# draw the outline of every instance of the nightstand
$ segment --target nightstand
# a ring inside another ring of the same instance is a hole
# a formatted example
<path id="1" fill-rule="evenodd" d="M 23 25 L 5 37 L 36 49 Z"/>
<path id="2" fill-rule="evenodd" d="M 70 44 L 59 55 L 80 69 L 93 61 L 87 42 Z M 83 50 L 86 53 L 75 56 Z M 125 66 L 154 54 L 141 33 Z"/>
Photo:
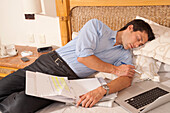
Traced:
<path id="1" fill-rule="evenodd" d="M 0 58 L 0 79 L 11 73 L 16 71 L 17 70 L 25 67 L 29 65 L 35 61 L 40 55 L 48 53 L 48 52 L 39 53 L 38 54 L 37 49 L 36 47 L 24 46 L 19 46 L 17 45 L 15 46 L 18 51 L 18 55 L 12 57 L 4 58 Z M 20 59 L 22 58 L 21 53 L 23 51 L 29 51 L 33 52 L 33 55 L 27 56 L 25 56 L 31 60 L 27 62 L 24 62 Z M 53 46 L 53 50 L 57 49 L 58 48 L 57 46 Z"/>

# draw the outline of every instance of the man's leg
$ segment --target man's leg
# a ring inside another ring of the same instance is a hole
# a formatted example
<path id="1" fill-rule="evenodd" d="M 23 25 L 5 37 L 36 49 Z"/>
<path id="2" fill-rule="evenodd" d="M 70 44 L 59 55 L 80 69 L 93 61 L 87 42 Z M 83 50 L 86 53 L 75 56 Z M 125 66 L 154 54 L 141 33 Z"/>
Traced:
<path id="1" fill-rule="evenodd" d="M 26 91 L 22 91 L 20 92 L 16 92 L 12 94 L 9 96 L 7 96 L 9 97 L 0 103 L 2 104 L 0 104 L 3 110 L 1 111 L 4 113 L 33 113 L 40 109 L 45 107 L 45 106 L 49 105 L 55 101 L 53 101 L 49 100 L 35 97 L 26 95 L 25 92 Z"/>
<path id="2" fill-rule="evenodd" d="M 26 70 L 32 71 L 36 72 L 36 71 L 44 73 L 48 72 L 47 67 L 44 63 L 48 61 L 41 61 L 42 59 L 46 59 L 46 56 L 48 55 L 44 55 L 39 58 L 32 64 L 23 69 L 20 69 L 4 78 L 1 80 L 0 81 L 0 111 L 4 112 L 3 113 L 7 112 L 12 113 L 26 113 L 29 111 L 30 113 L 40 109 L 41 108 L 50 104 L 51 103 L 53 103 L 54 102 L 50 100 L 46 100 L 41 98 L 37 98 L 25 95 L 25 91 L 24 93 L 25 87 L 25 80 Z M 26 111 L 23 111 L 23 107 L 24 109 Z M 23 103 L 24 101 L 24 105 Z"/>
<path id="3" fill-rule="evenodd" d="M 6 98 L 11 94 L 15 92 L 21 91 L 24 90 L 25 85 L 24 82 L 25 84 L 24 80 L 25 82 L 25 77 L 20 76 L 18 75 L 26 73 L 24 71 L 24 70 L 18 70 L 18 71 L 11 74 L 7 76 L 1 80 L 0 81 L 0 102 Z"/>
<path id="4" fill-rule="evenodd" d="M 53 72 L 48 69 L 49 65 L 48 63 L 49 61 L 48 55 L 43 55 L 41 56 L 32 64 L 28 66 L 23 69 L 20 69 L 15 72 L 11 74 L 10 74 L 1 80 L 0 81 L 0 102 L 4 99 L 8 97 L 11 94 L 15 92 L 19 92 L 25 90 L 25 80 L 26 70 L 32 71 L 34 72 L 38 71 L 36 72 L 48 73 Z"/>
<path id="5" fill-rule="evenodd" d="M 2 113 L 32 113 L 54 102 L 55 101 L 43 99 L 42 98 L 38 98 L 26 95 L 24 91 L 25 89 L 25 77 L 19 75 L 25 74 L 25 70 L 23 69 L 21 69 L 9 75 L 5 78 L 0 81 L 0 102 L 1 100 L 0 107 L 0 111 L 2 111 Z"/>
<path id="6" fill-rule="evenodd" d="M 63 67 L 63 66 L 62 62 L 61 65 L 57 65 L 56 64 L 54 61 L 54 59 L 50 57 L 50 54 L 45 54 L 47 55 L 43 55 L 40 57 L 32 64 L 23 69 L 21 69 L 9 75 L 1 80 L 0 81 L 0 110 L 6 111 L 12 113 L 16 111 L 18 112 L 16 113 L 20 113 L 19 111 L 22 111 L 21 113 L 27 113 L 27 111 L 32 112 L 34 112 L 39 109 L 48 105 L 54 101 L 49 100 L 45 100 L 45 99 L 28 96 L 26 96 L 24 91 L 25 89 L 25 76 L 26 70 L 37 72 L 40 72 L 54 75 L 61 76 L 69 76 L 71 75 L 67 75 L 71 72 L 68 70 L 67 72 L 67 68 Z M 29 102 L 24 104 L 23 103 L 23 102 Z M 25 111 L 23 111 L 22 110 L 23 107 Z M 58 63 L 60 64 L 60 62 Z M 33 109 L 30 109 L 31 108 Z M 13 111 L 10 111 L 11 110 Z"/>

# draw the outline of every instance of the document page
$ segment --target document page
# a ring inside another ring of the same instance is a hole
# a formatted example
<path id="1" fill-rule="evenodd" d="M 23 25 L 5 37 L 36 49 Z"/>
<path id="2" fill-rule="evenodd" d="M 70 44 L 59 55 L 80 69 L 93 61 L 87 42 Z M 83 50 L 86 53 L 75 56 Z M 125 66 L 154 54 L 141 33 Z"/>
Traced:
<path id="1" fill-rule="evenodd" d="M 78 97 L 86 93 L 95 89 L 100 86 L 101 86 L 100 81 L 99 83 L 98 78 L 92 78 L 88 79 L 84 79 L 72 80 L 69 81 L 71 85 L 71 86 L 75 92 L 77 97 Z"/>
<path id="2" fill-rule="evenodd" d="M 32 96 L 36 96 L 37 94 L 36 81 L 35 82 L 36 76 L 36 74 L 34 72 L 26 71 L 26 94 L 31 94 Z"/>
<path id="3" fill-rule="evenodd" d="M 70 87 L 70 83 L 69 85 L 67 77 L 61 77 L 49 75 L 41 73 L 36 72 L 36 80 L 37 92 L 39 96 L 51 96 L 60 95 L 71 98 L 75 98 L 74 94 L 71 88 Z"/>
<path id="4" fill-rule="evenodd" d="M 37 72 L 33 72 L 27 71 L 26 74 L 26 91 L 29 93 L 34 94 L 41 97 L 46 96 L 62 95 L 61 94 L 61 93 L 65 94 L 66 93 L 70 96 L 69 92 L 70 94 L 71 92 L 68 84 L 68 80 L 67 77 L 62 77 L 54 76 L 50 75 Z"/>
<path id="5" fill-rule="evenodd" d="M 26 71 L 26 94 L 43 98 L 65 102 L 75 102 L 80 98 L 78 97 L 101 86 L 101 84 L 106 84 L 105 81 L 98 78 L 90 78 L 84 79 L 70 80 L 69 81 L 67 77 L 61 77 L 45 74 L 37 72 Z M 115 94 L 111 94 L 111 95 L 106 96 L 101 100 L 103 101 L 107 100 L 114 99 L 116 95 Z"/>
<path id="6" fill-rule="evenodd" d="M 51 77 L 47 75 L 42 73 L 37 73 L 36 71 L 36 81 L 37 95 L 41 97 L 46 96 L 51 96 L 58 95 L 62 92 L 61 91 L 54 88 L 53 89 L 54 84 L 51 80 Z"/>

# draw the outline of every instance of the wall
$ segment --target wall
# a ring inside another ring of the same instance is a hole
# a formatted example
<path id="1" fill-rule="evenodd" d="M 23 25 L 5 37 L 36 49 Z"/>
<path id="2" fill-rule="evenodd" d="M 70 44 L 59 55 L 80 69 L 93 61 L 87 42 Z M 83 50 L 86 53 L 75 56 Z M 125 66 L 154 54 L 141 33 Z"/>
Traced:
<path id="1" fill-rule="evenodd" d="M 36 46 L 42 41 L 41 39 L 45 40 L 46 41 L 42 43 L 44 44 L 44 43 L 48 45 L 54 45 L 61 46 L 61 41 L 59 23 L 59 19 L 60 18 L 56 17 L 55 3 L 55 0 L 44 0 L 44 7 L 46 7 L 45 12 L 46 10 L 46 15 L 37 15 L 35 16 L 35 20 L 25 20 L 23 7 L 22 2 L 22 0 L 0 0 L 0 36 L 1 42 L 2 44 L 6 44 L 25 45 Z"/>

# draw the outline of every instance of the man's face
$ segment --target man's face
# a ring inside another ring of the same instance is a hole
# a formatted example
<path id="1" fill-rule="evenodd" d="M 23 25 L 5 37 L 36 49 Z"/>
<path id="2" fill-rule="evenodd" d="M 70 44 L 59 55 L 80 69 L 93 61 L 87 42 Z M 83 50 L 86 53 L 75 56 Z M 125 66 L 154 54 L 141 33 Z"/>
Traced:
<path id="1" fill-rule="evenodd" d="M 133 26 L 132 25 L 132 30 L 130 29 L 131 30 L 127 30 L 127 31 L 122 37 L 122 43 L 124 47 L 124 49 L 129 49 L 136 48 L 144 44 L 148 41 L 148 35 L 144 30 L 143 32 L 137 31 L 134 32 L 133 30 Z"/>

